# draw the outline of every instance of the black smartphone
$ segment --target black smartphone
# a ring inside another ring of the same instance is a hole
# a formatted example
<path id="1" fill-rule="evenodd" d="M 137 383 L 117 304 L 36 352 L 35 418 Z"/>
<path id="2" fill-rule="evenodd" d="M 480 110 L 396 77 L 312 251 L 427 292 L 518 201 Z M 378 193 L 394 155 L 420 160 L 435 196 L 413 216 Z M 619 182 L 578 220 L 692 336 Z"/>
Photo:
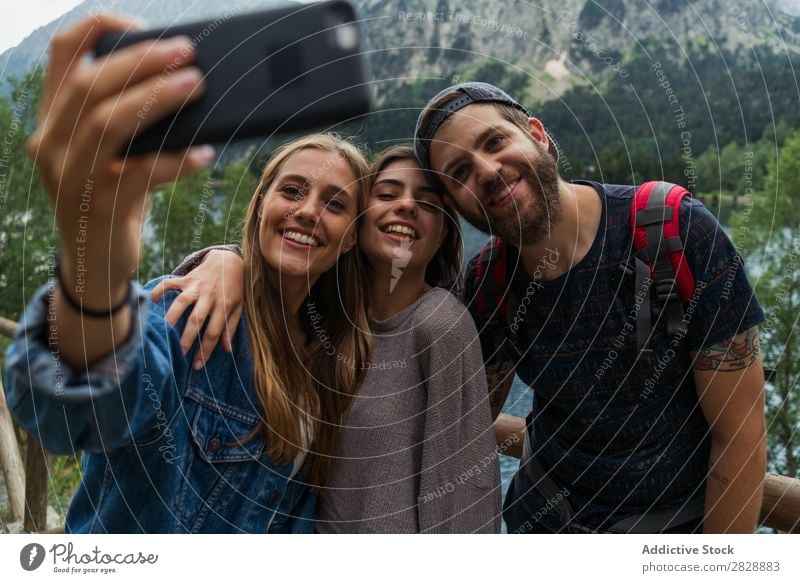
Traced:
<path id="1" fill-rule="evenodd" d="M 216 143 L 331 125 L 366 113 L 369 109 L 370 97 L 355 10 L 346 0 L 334 0 L 310 4 L 285 6 L 265 11 L 151 30 L 109 35 L 101 39 L 95 47 L 95 56 L 101 56 L 143 40 L 181 35 L 190 36 L 196 48 L 196 66 L 204 73 L 206 89 L 204 95 L 141 133 L 124 149 L 124 153 L 135 154 L 164 150 L 173 151 L 195 144 Z"/>

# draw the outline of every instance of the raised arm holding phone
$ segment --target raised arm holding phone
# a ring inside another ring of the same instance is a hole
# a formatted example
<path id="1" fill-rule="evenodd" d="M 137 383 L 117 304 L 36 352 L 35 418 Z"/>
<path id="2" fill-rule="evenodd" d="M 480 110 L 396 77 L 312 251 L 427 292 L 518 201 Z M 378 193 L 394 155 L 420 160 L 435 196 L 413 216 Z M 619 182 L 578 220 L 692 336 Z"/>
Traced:
<path id="1" fill-rule="evenodd" d="M 94 362 L 129 337 L 131 316 L 127 305 L 131 294 L 130 278 L 138 262 L 140 233 L 145 214 L 148 191 L 202 168 L 213 160 L 213 150 L 205 145 L 174 153 L 150 154 L 125 160 L 117 155 L 125 142 L 177 107 L 203 94 L 202 74 L 191 65 L 195 50 L 189 39 L 180 37 L 143 43 L 89 63 L 85 59 L 101 35 L 129 28 L 135 24 L 106 15 L 85 21 L 53 39 L 49 67 L 38 126 L 29 143 L 29 154 L 35 159 L 54 209 L 62 247 L 54 303 L 57 347 L 65 363 L 78 368 Z M 136 115 L 150 95 L 158 93 L 147 116 Z M 165 69 L 176 62 L 181 65 L 172 73 L 165 73 Z"/>

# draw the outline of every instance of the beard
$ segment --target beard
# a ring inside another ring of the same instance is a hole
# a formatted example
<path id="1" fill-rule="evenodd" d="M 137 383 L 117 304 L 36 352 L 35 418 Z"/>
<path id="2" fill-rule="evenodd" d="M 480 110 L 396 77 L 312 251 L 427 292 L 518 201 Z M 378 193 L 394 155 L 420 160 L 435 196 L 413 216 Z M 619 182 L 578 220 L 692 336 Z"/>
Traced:
<path id="1" fill-rule="evenodd" d="M 475 228 L 489 235 L 496 235 L 515 247 L 535 244 L 549 237 L 553 228 L 559 221 L 563 213 L 563 209 L 559 191 L 559 176 L 556 162 L 546 149 L 536 141 L 531 140 L 539 155 L 520 171 L 520 180 L 533 190 L 531 204 L 524 214 L 520 213 L 515 200 L 511 203 L 518 211 L 507 217 L 496 219 L 489 218 L 485 213 L 462 212 L 462 216 Z M 489 192 L 496 192 L 499 187 L 505 186 L 504 181 L 495 186 Z"/>

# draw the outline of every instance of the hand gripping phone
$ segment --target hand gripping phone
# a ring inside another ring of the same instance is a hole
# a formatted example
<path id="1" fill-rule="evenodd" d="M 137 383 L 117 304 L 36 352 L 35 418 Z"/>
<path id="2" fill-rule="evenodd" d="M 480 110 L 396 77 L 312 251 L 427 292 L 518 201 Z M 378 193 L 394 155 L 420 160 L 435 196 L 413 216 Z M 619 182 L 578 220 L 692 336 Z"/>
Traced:
<path id="1" fill-rule="evenodd" d="M 348 1 L 334 0 L 312 4 L 286 6 L 265 11 L 151 30 L 109 35 L 101 39 L 95 47 L 95 54 L 99 57 L 146 39 L 161 39 L 177 35 L 185 35 L 192 39 L 196 49 L 195 65 L 203 72 L 206 88 L 204 95 L 143 131 L 124 150 L 124 154 L 138 154 L 160 150 L 173 151 L 197 144 L 216 143 L 327 126 L 362 115 L 369 110 L 370 97 L 355 10 Z"/>

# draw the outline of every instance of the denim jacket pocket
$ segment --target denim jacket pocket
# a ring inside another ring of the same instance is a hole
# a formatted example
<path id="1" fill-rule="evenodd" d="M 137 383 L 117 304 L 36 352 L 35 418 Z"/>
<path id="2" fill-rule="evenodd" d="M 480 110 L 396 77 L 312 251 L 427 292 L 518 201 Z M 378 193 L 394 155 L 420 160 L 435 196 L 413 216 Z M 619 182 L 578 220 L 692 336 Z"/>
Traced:
<path id="1" fill-rule="evenodd" d="M 191 431 L 193 440 L 199 454 L 208 463 L 254 461 L 260 458 L 264 449 L 264 441 L 262 436 L 254 434 L 258 424 L 258 417 L 247 418 L 227 416 L 218 410 L 209 409 L 201 404 L 194 418 Z"/>
<path id="2" fill-rule="evenodd" d="M 265 463 L 262 459 L 265 447 L 264 437 L 257 430 L 259 419 L 255 413 L 249 414 L 221 403 L 212 402 L 198 393 L 193 395 L 190 388 L 188 398 L 198 402 L 190 427 L 191 441 L 185 476 L 178 502 L 181 518 L 191 532 L 205 532 L 204 523 L 209 514 L 223 520 L 224 526 L 215 525 L 219 520 L 211 520 L 215 524 L 210 530 L 217 532 L 222 528 L 236 531 L 239 524 L 247 520 L 252 501 L 258 499 L 262 490 L 268 487 L 269 478 L 262 473 Z"/>

